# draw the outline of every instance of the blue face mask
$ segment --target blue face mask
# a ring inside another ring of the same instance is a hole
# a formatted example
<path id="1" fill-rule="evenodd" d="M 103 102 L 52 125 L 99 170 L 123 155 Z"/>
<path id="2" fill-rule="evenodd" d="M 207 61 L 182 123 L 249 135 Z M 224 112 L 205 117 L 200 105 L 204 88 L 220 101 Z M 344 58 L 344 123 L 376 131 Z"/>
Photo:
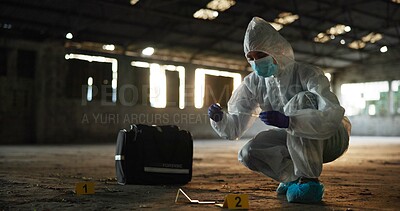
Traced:
<path id="1" fill-rule="evenodd" d="M 273 59 L 271 56 L 267 56 L 257 60 L 249 61 L 250 64 L 252 68 L 257 74 L 258 75 L 264 77 L 269 77 L 273 75 L 277 72 L 278 66 L 275 64 L 274 63 Z"/>

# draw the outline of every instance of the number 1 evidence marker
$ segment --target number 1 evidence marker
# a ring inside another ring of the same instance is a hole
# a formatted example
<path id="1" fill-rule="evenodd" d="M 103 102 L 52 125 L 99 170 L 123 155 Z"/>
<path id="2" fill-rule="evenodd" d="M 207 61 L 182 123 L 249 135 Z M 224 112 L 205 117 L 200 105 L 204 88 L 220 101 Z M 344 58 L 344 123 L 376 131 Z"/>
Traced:
<path id="1" fill-rule="evenodd" d="M 94 182 L 80 182 L 76 184 L 75 189 L 77 195 L 94 194 L 95 192 L 94 188 L 95 184 Z"/>

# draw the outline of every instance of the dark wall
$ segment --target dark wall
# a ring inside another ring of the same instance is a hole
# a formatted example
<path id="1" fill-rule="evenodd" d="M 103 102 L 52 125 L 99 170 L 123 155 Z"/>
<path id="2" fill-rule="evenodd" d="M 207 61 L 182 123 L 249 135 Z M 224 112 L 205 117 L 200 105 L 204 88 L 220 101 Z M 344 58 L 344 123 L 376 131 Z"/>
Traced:
<path id="1" fill-rule="evenodd" d="M 50 42 L 38 43 L 0 38 L 0 95 L 1 99 L 0 110 L 0 133 L 1 139 L 0 144 L 60 143 L 92 143 L 111 142 L 115 141 L 118 130 L 129 127 L 130 124 L 174 124 L 193 133 L 194 138 L 218 138 L 210 126 L 209 120 L 207 116 L 207 104 L 201 109 L 194 108 L 194 70 L 200 66 L 189 64 L 176 64 L 172 62 L 158 61 L 162 64 L 183 65 L 186 69 L 185 109 L 179 109 L 179 77 L 178 72 L 166 71 L 168 89 L 167 93 L 168 103 L 166 108 L 152 108 L 149 104 L 149 69 L 130 66 L 131 61 L 141 59 L 123 55 L 107 54 L 96 52 L 84 53 L 98 56 L 102 56 L 118 59 L 118 97 L 116 102 L 112 102 L 111 95 L 112 65 L 108 63 L 91 62 L 73 59 L 66 60 L 65 55 L 72 52 L 64 47 L 64 43 L 56 42 Z M 220 99 L 226 102 L 232 91 L 232 80 L 228 78 L 208 77 L 206 82 L 215 96 L 224 96 Z M 91 101 L 87 101 L 86 94 L 88 87 L 87 81 L 89 77 L 93 77 L 93 84 L 98 90 Z M 211 103 L 214 99 L 207 96 L 207 103 Z"/>
<path id="2" fill-rule="evenodd" d="M 36 141 L 36 132 L 35 128 L 36 122 L 35 111 L 36 107 L 35 102 L 35 75 L 37 71 L 37 62 L 38 52 L 33 44 L 22 42 L 19 44 L 24 48 L 15 47 L 11 46 L 15 43 L 5 42 L 3 39 L 0 43 L 0 100 L 0 119 L 1 143 L 32 143 Z"/>

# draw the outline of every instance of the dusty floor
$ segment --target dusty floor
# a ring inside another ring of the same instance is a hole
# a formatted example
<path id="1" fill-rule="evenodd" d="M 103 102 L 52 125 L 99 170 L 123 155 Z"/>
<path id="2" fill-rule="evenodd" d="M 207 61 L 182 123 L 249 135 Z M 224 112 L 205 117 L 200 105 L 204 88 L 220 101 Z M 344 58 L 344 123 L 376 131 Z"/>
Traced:
<path id="1" fill-rule="evenodd" d="M 256 210 L 260 209 L 275 210 L 279 209 L 300 210 L 398 210 L 400 198 L 400 138 L 391 138 L 373 137 L 367 138 L 353 137 L 347 154 L 331 164 L 326 164 L 321 179 L 325 186 L 325 195 L 322 203 L 314 205 L 292 204 L 287 203 L 285 197 L 277 196 L 275 192 L 277 182 L 248 170 L 236 161 L 237 151 L 246 141 L 239 141 L 235 142 L 195 140 L 193 171 L 193 179 L 189 184 L 182 186 L 146 186 L 130 185 L 122 186 L 116 184 L 114 168 L 114 145 L 34 146 L 0 146 L 0 210 L 150 210 L 156 209 L 167 210 L 203 210 L 207 209 L 222 210 L 214 205 L 182 204 L 175 204 L 174 200 L 178 188 L 182 188 L 192 199 L 222 201 L 225 195 L 229 193 L 248 193 L 250 198 L 250 208 Z M 83 195 L 77 196 L 74 191 L 75 183 L 83 181 L 92 181 L 96 183 L 94 195 Z"/>

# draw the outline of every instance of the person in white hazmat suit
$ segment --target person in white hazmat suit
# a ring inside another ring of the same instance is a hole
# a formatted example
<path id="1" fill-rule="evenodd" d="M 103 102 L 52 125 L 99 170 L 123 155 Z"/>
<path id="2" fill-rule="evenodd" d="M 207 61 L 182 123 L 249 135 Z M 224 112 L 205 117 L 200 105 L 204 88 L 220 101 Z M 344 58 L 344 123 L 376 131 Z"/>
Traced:
<path id="1" fill-rule="evenodd" d="M 317 67 L 296 62 L 291 45 L 268 23 L 260 18 L 254 17 L 249 24 L 244 37 L 244 53 L 254 72 L 249 74 L 235 91 L 229 100 L 227 113 L 217 103 L 210 106 L 208 112 L 213 129 L 223 138 L 234 140 L 240 138 L 254 122 L 258 116 L 265 124 L 276 127 L 261 132 L 252 139 L 239 151 L 238 158 L 240 162 L 251 170 L 259 172 L 280 182 L 276 192 L 280 194 L 285 194 L 288 202 L 309 203 L 321 202 L 324 192 L 324 186 L 318 179 L 322 171 L 323 163 L 331 162 L 341 156 L 348 149 L 351 125 L 348 119 L 344 116 L 344 108 L 340 106 L 338 99 L 330 90 L 330 83 L 321 70 Z"/>

